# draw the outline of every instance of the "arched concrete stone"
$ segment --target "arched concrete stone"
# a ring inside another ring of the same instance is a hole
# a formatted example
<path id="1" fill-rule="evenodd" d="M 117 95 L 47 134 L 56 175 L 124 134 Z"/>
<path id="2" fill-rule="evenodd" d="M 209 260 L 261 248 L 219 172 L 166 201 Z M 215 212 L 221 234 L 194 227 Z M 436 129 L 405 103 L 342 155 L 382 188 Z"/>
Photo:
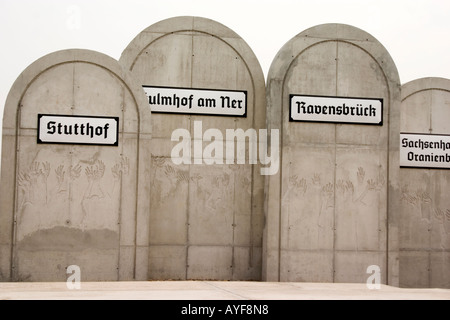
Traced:
<path id="1" fill-rule="evenodd" d="M 280 170 L 278 175 L 268 177 L 266 193 L 267 197 L 267 218 L 265 232 L 263 278 L 270 281 L 349 282 L 365 282 L 369 276 L 366 272 L 368 265 L 379 265 L 383 283 L 395 284 L 398 280 L 397 264 L 396 229 L 392 217 L 397 206 L 396 201 L 388 192 L 397 185 L 399 126 L 400 84 L 397 69 L 387 50 L 371 35 L 355 27 L 339 24 L 324 24 L 305 30 L 286 43 L 276 56 L 270 68 L 267 83 L 267 115 L 269 129 L 280 129 L 281 145 Z M 289 94 L 337 97 L 382 98 L 384 108 L 382 125 L 371 125 L 301 122 L 289 122 Z"/>
<path id="2" fill-rule="evenodd" d="M 0 193 L 0 279 L 6 281 L 65 281 L 68 276 L 65 271 L 69 265 L 78 265 L 81 269 L 81 279 L 85 281 L 147 279 L 147 268 L 142 266 L 146 261 L 148 230 L 149 192 L 149 162 L 151 131 L 151 113 L 140 107 L 147 102 L 144 93 L 117 61 L 101 53 L 85 50 L 65 50 L 46 55 L 32 64 L 18 77 L 8 96 L 4 110 L 1 188 Z M 118 146 L 71 145 L 61 144 L 37 144 L 38 114 L 119 117 L 119 136 Z"/>
<path id="3" fill-rule="evenodd" d="M 265 129 L 265 81 L 259 62 L 250 48 L 241 37 L 225 26 L 212 20 L 198 17 L 175 17 L 157 23 L 142 31 L 125 49 L 120 60 L 121 64 L 130 71 L 141 85 L 184 88 L 223 90 L 247 90 L 248 117 L 228 117 L 170 114 L 153 114 L 152 178 L 150 236 L 149 279 L 159 280 L 176 279 L 257 280 L 261 278 L 261 256 L 263 223 L 264 177 L 260 175 L 260 166 L 249 164 L 248 157 L 246 163 L 241 165 L 236 164 L 187 164 L 175 165 L 171 160 L 171 150 L 175 144 L 170 138 L 175 129 L 186 129 L 194 136 L 194 124 L 201 120 L 203 133 L 210 129 L 219 129 L 225 138 L 226 129 Z"/>
<path id="4" fill-rule="evenodd" d="M 401 194 L 399 241 L 400 251 L 399 255 L 400 281 L 400 287 L 429 288 L 450 288 L 450 200 L 448 196 L 450 185 L 450 171 L 445 169 L 411 168 L 400 168 Z M 400 128 L 402 133 L 450 135 L 450 80 L 442 78 L 429 78 L 417 79 L 402 85 L 401 124 Z"/>

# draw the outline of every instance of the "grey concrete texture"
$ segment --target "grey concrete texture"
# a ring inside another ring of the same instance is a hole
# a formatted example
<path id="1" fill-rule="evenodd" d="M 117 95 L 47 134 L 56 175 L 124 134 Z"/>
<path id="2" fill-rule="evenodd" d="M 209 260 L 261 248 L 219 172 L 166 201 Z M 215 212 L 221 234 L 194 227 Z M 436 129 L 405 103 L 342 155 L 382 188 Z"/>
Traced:
<path id="1" fill-rule="evenodd" d="M 400 287 L 428 288 L 433 287 L 450 288 L 450 200 L 448 196 L 448 192 L 450 185 L 450 171 L 445 169 L 401 168 L 400 173 L 401 195 L 399 239 L 400 249 L 399 261 L 400 273 Z M 441 78 L 422 78 L 407 83 L 402 86 L 401 121 L 400 131 L 406 133 L 443 134 L 447 136 L 450 132 L 450 80 Z"/>
<path id="2" fill-rule="evenodd" d="M 269 129 L 279 129 L 281 140 L 280 170 L 278 175 L 267 177 L 267 209 L 264 250 L 263 279 L 270 281 L 361 282 L 366 278 L 366 268 L 372 264 L 381 267 L 383 283 L 398 285 L 397 242 L 395 238 L 397 226 L 391 216 L 397 207 L 395 198 L 388 196 L 398 176 L 393 160 L 398 154 L 398 138 L 400 103 L 400 82 L 395 63 L 380 42 L 366 32 L 351 26 L 339 24 L 326 24 L 313 27 L 302 32 L 286 43 L 276 56 L 271 66 L 267 81 L 267 116 Z M 289 122 L 289 94 L 299 94 L 324 96 L 382 98 L 384 103 L 383 126 L 322 123 Z"/>
<path id="3" fill-rule="evenodd" d="M 119 62 L 101 53 L 85 50 L 68 50 L 52 53 L 33 63 L 18 77 L 7 98 L 3 120 L 3 141 L 0 192 L 0 281 L 66 281 L 68 265 L 80 265 L 88 291 L 80 294 L 57 289 L 61 284 L 37 284 L 29 289 L 49 298 L 108 297 L 162 297 L 161 288 L 172 288 L 176 297 L 191 299 L 189 288 L 199 288 L 199 297 L 283 299 L 365 297 L 365 285 L 311 284 L 311 282 L 366 283 L 368 266 L 380 266 L 382 283 L 400 287 L 450 288 L 450 202 L 446 196 L 450 183 L 450 170 L 399 169 L 399 132 L 450 134 L 450 80 L 437 78 L 420 79 L 401 86 L 395 63 L 380 42 L 364 31 L 348 25 L 330 24 L 316 26 L 299 33 L 283 47 L 273 61 L 266 84 L 259 62 L 251 49 L 239 35 L 216 21 L 197 17 L 177 17 L 159 22 L 142 31 L 125 49 Z M 247 164 L 209 165 L 176 165 L 171 161 L 172 131 L 182 128 L 193 134 L 195 121 L 201 121 L 203 133 L 209 129 L 276 129 L 280 131 L 281 166 L 277 175 L 264 177 L 260 173 L 261 164 Z M 248 91 L 248 113 L 246 118 L 151 113 L 142 85 Z M 321 123 L 289 122 L 289 94 L 349 97 L 383 98 L 383 126 Z M 36 144 L 37 114 L 113 116 L 120 118 L 119 147 Z M 257 280 L 291 282 L 287 284 L 204 282 L 151 282 L 137 283 L 138 293 L 130 283 L 99 285 L 88 281 L 171 280 L 212 280 Z M 384 285 L 380 295 L 369 293 L 369 298 L 421 298 L 446 296 L 448 291 L 396 291 Z M 34 296 L 25 287 L 0 284 L 1 297 L 18 299 Z M 275 290 L 264 296 L 264 289 Z"/>
<path id="4" fill-rule="evenodd" d="M 3 120 L 3 141 L 0 194 L 0 281 L 65 281 L 67 265 L 79 265 L 85 272 L 87 280 L 118 280 L 147 279 L 146 267 L 142 270 L 143 264 L 137 264 L 147 253 L 148 221 L 146 221 L 149 204 L 147 194 L 150 187 L 149 165 L 147 161 L 151 136 L 150 111 L 140 108 L 145 102 L 145 96 L 140 87 L 116 60 L 97 52 L 76 49 L 56 52 L 45 56 L 30 65 L 18 78 L 11 90 L 6 102 Z M 108 116 L 119 117 L 119 147 L 42 144 L 37 143 L 37 114 Z"/>
<path id="5" fill-rule="evenodd" d="M 125 282 L 82 282 L 80 290 L 68 290 L 66 283 L 0 283 L 0 300 L 177 300 L 181 301 L 186 300 L 192 301 L 197 300 L 216 300 L 239 301 L 252 300 L 254 304 L 258 304 L 258 300 L 408 300 L 450 300 L 450 290 L 442 289 L 407 289 L 384 285 L 381 285 L 379 289 L 368 289 L 365 284 L 346 283 L 342 284 L 331 283 L 281 282 L 253 282 L 241 281 L 237 282 L 221 281 L 173 281 Z"/>
<path id="6" fill-rule="evenodd" d="M 243 164 L 217 165 L 195 164 L 174 165 L 171 160 L 172 132 L 180 128 L 188 130 L 193 138 L 194 122 L 201 121 L 203 132 L 211 128 L 220 130 L 225 135 L 225 129 L 261 129 L 266 127 L 265 90 L 264 75 L 256 57 L 245 41 L 233 31 L 216 21 L 198 17 L 176 17 L 156 23 L 143 31 L 126 47 L 119 61 L 141 85 L 222 90 L 247 90 L 248 113 L 246 118 L 167 114 L 153 114 L 152 165 L 151 175 L 152 187 L 150 198 L 149 280 L 178 280 L 201 279 L 234 280 L 261 280 L 264 188 L 264 178 L 260 174 L 258 165 Z"/>

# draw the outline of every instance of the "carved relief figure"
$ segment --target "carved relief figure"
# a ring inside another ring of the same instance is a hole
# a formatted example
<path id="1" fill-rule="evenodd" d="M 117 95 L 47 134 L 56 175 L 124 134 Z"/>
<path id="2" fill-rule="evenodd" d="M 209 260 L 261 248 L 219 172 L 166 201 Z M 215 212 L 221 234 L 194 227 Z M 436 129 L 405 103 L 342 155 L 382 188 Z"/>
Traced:
<path id="1" fill-rule="evenodd" d="M 48 161 L 33 161 L 25 170 L 19 171 L 17 181 L 19 191 L 18 206 L 19 240 L 34 231 L 59 226 L 63 226 L 79 228 L 107 228 L 115 231 L 117 223 L 117 217 L 108 222 L 98 218 L 92 220 L 92 216 L 98 216 L 98 210 L 108 210 L 114 218 L 118 213 L 120 197 L 120 186 L 123 176 L 130 174 L 130 166 L 128 157 L 123 157 L 108 171 L 103 161 L 99 159 L 89 163 L 85 161 L 79 161 L 74 165 L 68 165 L 66 158 L 59 157 L 53 157 L 57 163 L 52 163 Z M 44 156 L 37 153 L 34 159 L 42 158 Z M 109 172 L 108 179 L 104 179 L 107 172 Z M 113 184 L 108 182 L 112 176 Z M 81 192 L 75 192 L 75 188 L 81 190 Z M 79 212 L 77 206 L 82 210 Z"/>

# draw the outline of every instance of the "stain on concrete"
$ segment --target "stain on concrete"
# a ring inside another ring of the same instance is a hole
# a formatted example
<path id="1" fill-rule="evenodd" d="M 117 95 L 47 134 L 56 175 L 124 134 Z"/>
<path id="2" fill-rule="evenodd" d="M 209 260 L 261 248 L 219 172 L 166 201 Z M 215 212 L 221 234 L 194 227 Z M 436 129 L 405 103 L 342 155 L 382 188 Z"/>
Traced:
<path id="1" fill-rule="evenodd" d="M 80 229 L 58 226 L 50 229 L 45 229 L 34 232 L 27 236 L 17 244 L 19 250 L 34 251 L 38 250 L 53 251 L 82 251 L 86 249 L 117 249 L 119 246 L 119 233 L 108 229 L 92 230 L 86 230 L 84 231 Z"/>

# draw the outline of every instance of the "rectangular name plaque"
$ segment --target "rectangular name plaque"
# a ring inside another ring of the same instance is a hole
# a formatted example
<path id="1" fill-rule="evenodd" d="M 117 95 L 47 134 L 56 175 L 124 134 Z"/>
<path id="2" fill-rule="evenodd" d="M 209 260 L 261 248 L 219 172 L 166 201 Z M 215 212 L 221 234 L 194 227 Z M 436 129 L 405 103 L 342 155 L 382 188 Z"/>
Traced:
<path id="1" fill-rule="evenodd" d="M 290 121 L 313 122 L 339 123 L 348 124 L 358 124 L 383 125 L 383 99 L 336 97 L 313 96 L 305 95 L 298 95 L 290 94 Z"/>
<path id="2" fill-rule="evenodd" d="M 119 122 L 119 117 L 113 117 L 80 116 L 58 115 L 52 115 L 38 114 L 38 135 L 37 142 L 41 144 L 49 143 L 50 144 L 71 144 L 94 145 L 118 146 Z"/>
<path id="3" fill-rule="evenodd" d="M 404 133 L 400 133 L 400 167 L 422 168 L 443 169 L 450 169 L 450 135 L 426 134 Z"/>
<path id="4" fill-rule="evenodd" d="M 247 113 L 247 91 L 234 91 L 226 90 L 204 89 L 175 88 L 148 86 L 142 86 L 147 96 L 148 102 L 153 113 L 170 113 L 183 114 L 204 115 L 223 116 L 246 117 Z"/>

